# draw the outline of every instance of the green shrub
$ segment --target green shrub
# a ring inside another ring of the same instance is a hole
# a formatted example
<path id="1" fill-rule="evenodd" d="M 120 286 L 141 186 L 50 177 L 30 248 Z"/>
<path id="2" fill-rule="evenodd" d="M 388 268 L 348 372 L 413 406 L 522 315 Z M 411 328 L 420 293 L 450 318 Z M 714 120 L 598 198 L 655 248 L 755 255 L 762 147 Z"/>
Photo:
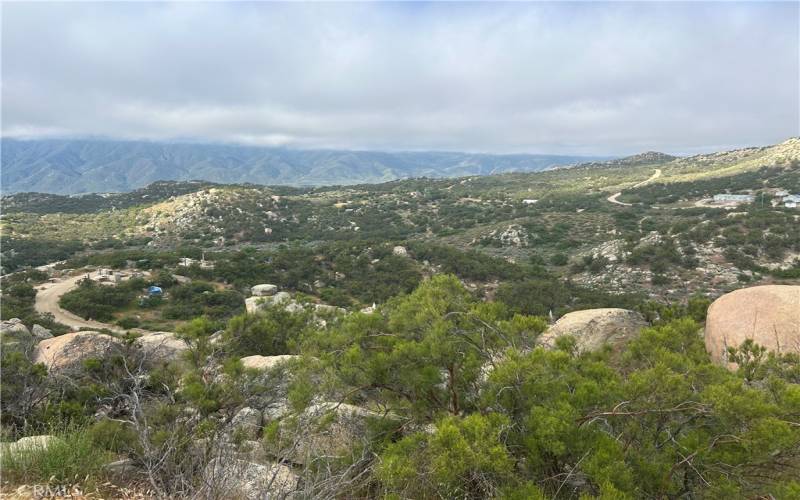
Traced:
<path id="1" fill-rule="evenodd" d="M 88 428 L 87 432 L 93 443 L 101 449 L 117 452 L 124 452 L 134 449 L 137 445 L 137 434 L 131 426 L 119 421 L 107 419 L 103 419 L 95 423 Z"/>
<path id="2" fill-rule="evenodd" d="M 96 444 L 85 429 L 77 429 L 58 434 L 46 446 L 34 445 L 24 450 L 12 453 L 3 453 L 1 463 L 4 479 L 14 484 L 42 484 L 47 483 L 70 484 L 88 478 L 88 482 L 99 482 L 102 477 L 102 466 L 112 459 L 112 455 Z"/>
<path id="3" fill-rule="evenodd" d="M 131 316 L 127 316 L 117 321 L 117 325 L 125 329 L 130 329 L 139 327 L 141 323 L 138 318 Z"/>

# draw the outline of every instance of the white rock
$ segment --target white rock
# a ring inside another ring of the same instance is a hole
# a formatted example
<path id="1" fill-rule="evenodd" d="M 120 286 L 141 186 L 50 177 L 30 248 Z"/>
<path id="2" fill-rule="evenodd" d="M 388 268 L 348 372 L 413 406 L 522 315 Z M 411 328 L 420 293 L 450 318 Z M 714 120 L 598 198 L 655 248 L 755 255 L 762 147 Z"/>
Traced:
<path id="1" fill-rule="evenodd" d="M 263 371 L 272 369 L 280 365 L 286 364 L 294 360 L 300 359 L 300 356 L 294 355 L 283 355 L 269 356 L 253 355 L 241 358 L 241 361 L 244 367 L 250 369 L 254 369 Z"/>
<path id="2" fill-rule="evenodd" d="M 277 455 L 298 464 L 310 463 L 314 458 L 343 456 L 348 453 L 359 440 L 366 439 L 368 419 L 381 419 L 383 415 L 349 404 L 326 402 L 312 405 L 294 419 L 285 419 L 281 421 L 280 432 L 280 445 L 273 451 Z M 280 447 L 285 444 L 291 444 L 287 447 Z"/>
<path id="3" fill-rule="evenodd" d="M 328 314 L 343 313 L 347 311 L 342 308 L 326 304 L 315 304 L 314 307 L 315 312 L 319 313 Z"/>
<path id="4" fill-rule="evenodd" d="M 262 425 L 262 413 L 255 409 L 248 407 L 244 407 L 235 414 L 230 423 L 230 432 L 241 433 L 248 439 L 253 440 L 258 438 Z"/>
<path id="5" fill-rule="evenodd" d="M 565 336 L 573 336 L 576 340 L 578 350 L 582 352 L 597 350 L 608 344 L 615 345 L 623 343 L 636 335 L 647 324 L 638 312 L 616 308 L 601 308 L 576 311 L 566 314 L 553 325 L 538 339 L 537 344 L 550 348 L 554 347 L 558 338 Z"/>
<path id="6" fill-rule="evenodd" d="M 251 287 L 251 292 L 252 296 L 271 296 L 276 294 L 278 290 L 277 286 L 273 284 L 259 284 Z"/>
<path id="7" fill-rule="evenodd" d="M 204 478 L 205 482 L 219 498 L 240 498 L 257 500 L 285 498 L 297 489 L 299 478 L 289 466 L 273 463 L 265 465 L 227 457 L 214 459 L 208 463 L 204 471 Z"/>
<path id="8" fill-rule="evenodd" d="M 9 320 L 0 322 L 0 344 L 2 344 L 2 349 L 10 351 L 14 350 L 25 353 L 29 353 L 35 342 L 35 338 L 19 318 L 13 318 Z"/>
<path id="9" fill-rule="evenodd" d="M 245 299 L 246 311 L 249 313 L 253 313 L 278 305 L 292 303 L 291 295 L 288 292 L 282 291 L 270 296 L 256 296 Z"/>
<path id="10" fill-rule="evenodd" d="M 170 362 L 180 360 L 183 353 L 189 350 L 189 345 L 183 340 L 176 337 L 174 333 L 168 332 L 154 332 L 143 336 L 136 339 L 135 345 L 140 348 L 148 361 L 153 362 Z"/>
<path id="11" fill-rule="evenodd" d="M 31 330 L 31 334 L 33 335 L 35 341 L 39 342 L 40 341 L 48 339 L 53 337 L 51 330 L 47 329 L 40 325 L 34 324 Z"/>

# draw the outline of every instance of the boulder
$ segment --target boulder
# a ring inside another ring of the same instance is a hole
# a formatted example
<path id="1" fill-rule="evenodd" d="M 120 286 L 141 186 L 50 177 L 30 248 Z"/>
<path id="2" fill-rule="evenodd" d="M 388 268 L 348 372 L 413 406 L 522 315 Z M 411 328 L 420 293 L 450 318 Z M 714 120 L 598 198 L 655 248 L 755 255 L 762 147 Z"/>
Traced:
<path id="1" fill-rule="evenodd" d="M 707 351 L 715 362 L 727 364 L 727 347 L 740 347 L 745 340 L 750 339 L 772 351 L 780 353 L 800 353 L 800 286 L 784 285 L 767 285 L 736 290 L 720 297 L 712 303 L 708 310 L 705 331 L 705 343 Z M 728 364 L 732 370 L 736 365 Z"/>
<path id="2" fill-rule="evenodd" d="M 141 469 L 137 465 L 134 460 L 127 458 L 114 461 L 104 464 L 103 469 L 108 474 L 122 478 L 141 471 Z"/>
<path id="3" fill-rule="evenodd" d="M 246 440 L 254 440 L 258 438 L 262 425 L 262 413 L 258 410 L 248 407 L 244 407 L 237 412 L 231 420 L 230 425 L 230 429 L 231 433 L 242 434 Z"/>
<path id="4" fill-rule="evenodd" d="M 35 342 L 39 342 L 53 337 L 51 330 L 45 328 L 38 324 L 34 324 L 31 330 L 31 332 L 34 338 Z"/>
<path id="5" fill-rule="evenodd" d="M 314 312 L 319 314 L 330 315 L 340 313 L 344 313 L 347 311 L 343 308 L 327 304 L 314 304 Z"/>
<path id="6" fill-rule="evenodd" d="M 293 360 L 300 359 L 300 356 L 294 355 L 283 355 L 269 356 L 254 355 L 241 358 L 241 362 L 245 368 L 261 370 L 262 371 L 270 370 L 280 365 L 285 364 Z"/>
<path id="7" fill-rule="evenodd" d="M 405 257 L 408 256 L 408 252 L 406 248 L 402 246 L 395 246 L 392 251 L 393 255 Z"/>
<path id="8" fill-rule="evenodd" d="M 278 443 L 268 443 L 273 453 L 279 457 L 297 464 L 307 464 L 316 458 L 332 458 L 346 455 L 356 443 L 367 438 L 369 420 L 381 420 L 383 415 L 349 404 L 327 402 L 311 405 L 299 415 L 281 421 Z"/>
<path id="9" fill-rule="evenodd" d="M 621 345 L 638 334 L 641 329 L 648 324 L 638 312 L 616 308 L 601 308 L 576 311 L 564 315 L 538 339 L 538 344 L 548 348 L 553 348 L 560 337 L 571 336 L 575 338 L 578 350 L 582 352 L 599 350 L 604 346 L 609 344 L 613 346 Z"/>
<path id="10" fill-rule="evenodd" d="M 277 285 L 271 284 L 259 284 L 251 287 L 251 296 L 271 296 L 276 294 L 278 289 Z"/>
<path id="11" fill-rule="evenodd" d="M 189 349 L 189 345 L 183 340 L 176 337 L 174 333 L 168 332 L 152 332 L 137 338 L 134 343 L 141 351 L 147 361 L 152 363 L 169 362 L 180 360 L 183 353 Z"/>
<path id="12" fill-rule="evenodd" d="M 42 341 L 37 345 L 33 355 L 33 363 L 42 363 L 46 365 L 50 373 L 65 374 L 82 371 L 85 360 L 96 358 L 105 358 L 123 350 L 124 342 L 112 336 L 93 331 L 82 331 L 63 335 Z"/>
<path id="13" fill-rule="evenodd" d="M 19 318 L 13 318 L 6 321 L 0 322 L 0 343 L 2 346 L 2 350 L 15 351 L 27 353 L 32 349 L 35 343 L 35 338 Z"/>
<path id="14" fill-rule="evenodd" d="M 209 345 L 216 346 L 221 345 L 221 344 L 224 340 L 225 331 L 223 330 L 218 330 L 208 338 Z"/>
<path id="15" fill-rule="evenodd" d="M 283 291 L 271 296 L 258 296 L 245 299 L 246 311 L 249 313 L 254 313 L 277 305 L 293 303 L 291 296 L 288 292 Z"/>
<path id="16" fill-rule="evenodd" d="M 11 443 L 4 443 L 0 444 L 0 453 L 5 454 L 14 454 L 25 453 L 33 451 L 45 450 L 53 443 L 60 438 L 50 435 L 35 435 L 21 438 L 15 442 Z"/>
<path id="17" fill-rule="evenodd" d="M 303 305 L 293 300 L 284 305 L 284 310 L 294 314 L 303 312 L 306 309 Z"/>
<path id="18" fill-rule="evenodd" d="M 278 499 L 285 498 L 297 489 L 299 478 L 288 466 L 274 463 L 264 464 L 253 463 L 245 460 L 229 458 L 215 458 L 208 463 L 204 471 L 204 479 L 207 486 L 220 498 L 269 499 Z"/>
<path id="19" fill-rule="evenodd" d="M 261 409 L 263 416 L 263 421 L 268 422 L 281 419 L 290 412 L 290 406 L 288 400 L 288 386 L 293 377 L 291 371 L 287 369 L 293 361 L 300 359 L 300 356 L 292 355 L 262 356 L 254 355 L 240 359 L 245 368 L 259 371 L 257 381 L 269 390 L 259 391 L 248 399 L 248 405 Z"/>

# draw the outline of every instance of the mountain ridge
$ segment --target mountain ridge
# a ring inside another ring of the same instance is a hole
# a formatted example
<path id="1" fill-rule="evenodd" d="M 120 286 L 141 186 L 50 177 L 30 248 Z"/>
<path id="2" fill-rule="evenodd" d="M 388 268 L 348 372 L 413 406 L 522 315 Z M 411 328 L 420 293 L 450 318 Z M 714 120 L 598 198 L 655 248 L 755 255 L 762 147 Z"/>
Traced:
<path id="1" fill-rule="evenodd" d="M 329 149 L 307 150 L 231 145 L 101 140 L 23 140 L 3 138 L 2 143 L 2 184 L 5 193 L 30 192 L 73 194 L 96 192 L 128 192 L 162 180 L 200 180 L 227 184 L 249 182 L 268 185 L 309 186 L 372 183 L 415 177 L 454 177 L 509 172 L 528 172 L 545 170 L 552 167 L 607 159 L 609 157 L 566 155 L 510 154 L 503 155 L 453 152 L 397 152 L 334 150 Z"/>

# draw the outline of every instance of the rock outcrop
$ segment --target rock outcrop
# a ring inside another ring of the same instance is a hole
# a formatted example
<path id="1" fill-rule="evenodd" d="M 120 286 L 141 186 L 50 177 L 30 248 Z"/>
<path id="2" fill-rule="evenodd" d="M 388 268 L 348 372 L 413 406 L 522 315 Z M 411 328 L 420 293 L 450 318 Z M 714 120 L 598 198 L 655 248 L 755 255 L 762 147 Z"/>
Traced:
<path id="1" fill-rule="evenodd" d="M 750 339 L 772 351 L 783 353 L 800 353 L 800 286 L 780 285 L 766 285 L 737 290 L 722 296 L 712 303 L 708 311 L 705 332 L 705 345 L 712 359 L 719 363 L 727 363 L 727 347 L 739 347 L 745 340 Z"/>
<path id="2" fill-rule="evenodd" d="M 4 351 L 16 351 L 24 353 L 28 353 L 32 349 L 35 342 L 34 337 L 20 319 L 13 318 L 6 321 L 0 322 L 0 342 Z"/>
<path id="3" fill-rule="evenodd" d="M 251 296 L 271 296 L 276 294 L 278 289 L 277 285 L 271 284 L 259 284 L 251 287 Z"/>
<path id="4" fill-rule="evenodd" d="M 34 324 L 31 329 L 31 333 L 34 338 L 35 342 L 39 342 L 53 337 L 52 332 L 49 330 L 38 324 Z"/>
<path id="5" fill-rule="evenodd" d="M 263 371 L 272 369 L 280 365 L 288 363 L 294 360 L 300 359 L 300 356 L 294 355 L 283 355 L 269 356 L 253 355 L 241 358 L 241 361 L 244 367 L 250 369 L 254 369 Z"/>
<path id="6" fill-rule="evenodd" d="M 315 458 L 343 456 L 350 451 L 354 443 L 367 438 L 369 420 L 379 420 L 385 416 L 354 405 L 327 402 L 309 406 L 305 411 L 296 417 L 282 420 L 280 428 L 280 443 L 270 443 L 273 447 L 272 453 L 281 458 L 297 464 L 306 464 Z"/>
<path id="7" fill-rule="evenodd" d="M 278 305 L 282 305 L 286 306 L 294 302 L 291 296 L 288 292 L 282 291 L 270 296 L 260 296 L 250 297 L 245 300 L 246 309 L 247 313 L 254 313 Z"/>
<path id="8" fill-rule="evenodd" d="M 67 374 L 81 371 L 86 360 L 96 358 L 105 358 L 116 353 L 122 353 L 124 346 L 124 342 L 112 336 L 93 331 L 82 331 L 63 335 L 42 341 L 37 345 L 33 355 L 33 362 L 46 364 L 50 374 Z"/>
<path id="9" fill-rule="evenodd" d="M 230 425 L 230 430 L 232 434 L 241 434 L 245 439 L 252 440 L 257 439 L 261 429 L 262 423 L 262 412 L 258 410 L 248 407 L 244 407 L 237 412 L 231 420 Z"/>
<path id="10" fill-rule="evenodd" d="M 183 353 L 189 349 L 189 345 L 184 340 L 177 338 L 172 332 L 156 332 L 144 335 L 136 339 L 135 345 L 140 348 L 142 353 L 150 363 L 169 362 L 180 360 Z"/>
<path id="11" fill-rule="evenodd" d="M 222 498 L 265 499 L 282 499 L 287 497 L 298 488 L 299 477 L 286 465 L 271 463 L 265 465 L 232 458 L 215 458 L 208 463 L 204 471 L 204 479 L 207 486 L 214 491 L 208 496 Z"/>
<path id="12" fill-rule="evenodd" d="M 624 343 L 637 335 L 641 329 L 648 325 L 643 317 L 637 312 L 624 309 L 612 308 L 601 308 L 576 311 L 564 315 L 541 336 L 538 341 L 539 345 L 550 348 L 554 347 L 558 339 L 565 336 L 571 336 L 575 338 L 578 350 L 582 352 L 599 350 L 606 345 L 616 346 Z"/>

